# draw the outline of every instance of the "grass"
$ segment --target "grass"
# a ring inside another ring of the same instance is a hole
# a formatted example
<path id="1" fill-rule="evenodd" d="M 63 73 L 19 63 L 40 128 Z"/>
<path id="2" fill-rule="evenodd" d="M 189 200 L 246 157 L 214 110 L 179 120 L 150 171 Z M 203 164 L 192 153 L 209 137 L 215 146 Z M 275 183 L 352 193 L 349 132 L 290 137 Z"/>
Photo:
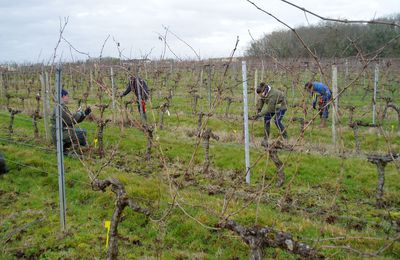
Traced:
<path id="1" fill-rule="evenodd" d="M 225 106 L 221 104 L 206 125 L 220 136 L 222 141 L 210 141 L 211 172 L 208 176 L 201 173 L 204 154 L 201 143 L 195 153 L 193 164 L 189 166 L 198 139 L 188 134 L 197 127 L 197 117 L 191 113 L 190 100 L 183 84 L 176 87 L 170 115 L 165 117 L 165 130 L 155 130 L 155 145 L 150 163 L 144 160 L 146 141 L 143 132 L 136 128 L 121 128 L 117 125 L 107 125 L 104 137 L 107 152 L 114 148 L 118 151 L 110 164 L 102 170 L 100 178 L 115 177 L 124 184 L 129 197 L 152 212 L 151 218 L 147 219 L 129 209 L 125 210 L 119 228 L 119 259 L 161 258 L 166 259 L 248 259 L 248 248 L 239 237 L 228 231 L 214 230 L 215 225 L 220 221 L 221 210 L 227 198 L 222 194 L 209 195 L 204 188 L 210 185 L 217 185 L 229 191 L 235 186 L 235 197 L 229 202 L 225 213 L 243 225 L 266 225 L 291 233 L 301 241 L 315 246 L 326 255 L 336 259 L 362 259 L 358 254 L 337 248 L 324 248 L 323 246 L 350 246 L 363 252 L 374 252 L 388 243 L 387 239 L 396 235 L 396 223 L 400 218 L 400 186 L 397 167 L 392 163 L 387 165 L 384 200 L 387 208 L 379 209 L 374 208 L 377 176 L 376 166 L 366 161 L 364 153 L 387 153 L 389 144 L 394 151 L 400 147 L 400 140 L 390 126 L 397 123 L 392 113 L 383 124 L 383 131 L 360 129 L 362 154 L 356 154 L 353 132 L 346 126 L 347 116 L 343 114 L 339 138 L 341 147 L 346 153 L 342 158 L 336 154 L 331 143 L 331 131 L 310 126 L 304 137 L 304 152 L 284 151 L 278 153 L 285 165 L 286 183 L 283 188 L 275 188 L 275 166 L 258 144 L 263 135 L 263 121 L 256 121 L 251 127 L 252 142 L 251 149 L 251 185 L 243 184 L 243 157 L 241 103 L 232 103 L 230 118 L 224 118 Z M 16 115 L 13 136 L 7 136 L 8 116 L 4 109 L 0 113 L 0 149 L 6 156 L 10 172 L 0 177 L 0 239 L 2 243 L 0 254 L 2 259 L 26 258 L 53 259 L 83 259 L 104 258 L 106 233 L 103 222 L 110 219 L 114 208 L 114 195 L 109 189 L 105 193 L 91 190 L 87 169 L 96 170 L 108 159 L 88 158 L 83 166 L 76 158 L 65 157 L 67 212 L 68 232 L 60 232 L 58 204 L 58 186 L 56 157 L 51 144 L 44 140 L 44 123 L 39 123 L 41 139 L 33 139 L 32 122 L 27 114 Z M 361 99 L 362 91 L 354 91 L 354 98 L 342 97 L 343 104 L 354 101 L 358 108 L 354 118 L 370 121 L 370 114 L 365 113 L 369 102 Z M 289 118 L 302 115 L 301 108 L 290 108 L 285 118 L 292 144 L 300 133 L 299 125 L 288 123 Z M 400 246 L 398 241 L 380 254 L 378 259 L 397 259 L 400 254 Z M 267 257 L 282 259 L 297 259 L 292 255 L 277 249 L 270 248 L 265 251 Z M 93 146 L 96 124 L 85 120 L 80 126 L 88 129 L 88 140 Z M 262 200 L 250 202 L 242 195 L 263 189 Z M 290 80 L 280 73 L 274 84 L 290 85 Z M 175 201 L 182 207 L 171 208 L 171 191 L 179 190 Z M 207 98 L 199 100 L 199 111 L 208 107 Z M 186 181 L 183 176 L 188 168 L 193 181 Z M 158 120 L 159 112 L 154 112 L 149 121 Z M 95 95 L 91 95 L 87 103 L 96 104 Z M 154 106 L 163 101 L 154 95 Z M 272 125 L 272 136 L 278 136 L 276 128 Z M 240 89 L 235 89 L 235 97 L 240 97 Z M 17 100 L 12 100 L 12 106 L 18 106 Z M 139 119 L 135 109 L 132 117 Z M 166 165 L 160 162 L 164 155 Z"/>

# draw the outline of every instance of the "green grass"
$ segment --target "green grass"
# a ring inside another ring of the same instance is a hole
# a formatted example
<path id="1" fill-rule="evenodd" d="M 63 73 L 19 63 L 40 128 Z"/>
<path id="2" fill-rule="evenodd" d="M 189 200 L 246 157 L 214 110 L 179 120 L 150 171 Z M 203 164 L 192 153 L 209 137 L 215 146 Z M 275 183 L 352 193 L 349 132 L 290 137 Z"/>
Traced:
<path id="1" fill-rule="evenodd" d="M 242 137 L 241 103 L 232 103 L 230 118 L 225 118 L 225 101 L 219 105 L 207 125 L 221 137 L 221 141 L 212 140 L 210 144 L 211 172 L 209 176 L 201 173 L 204 156 L 202 144 L 198 146 L 193 162 L 189 165 L 198 139 L 189 133 L 197 128 L 197 117 L 192 112 L 184 74 L 182 82 L 176 88 L 171 107 L 171 116 L 165 116 L 165 129 L 154 131 L 155 142 L 150 163 L 145 161 L 146 140 L 142 130 L 110 124 L 106 129 L 104 139 L 108 157 L 112 149 L 118 151 L 110 164 L 103 169 L 100 178 L 115 177 L 124 184 L 129 197 L 152 212 L 150 220 L 126 208 L 124 212 L 124 221 L 119 224 L 119 259 L 161 258 L 166 259 L 248 259 L 248 247 L 233 232 L 212 230 L 220 220 L 225 198 L 223 194 L 209 195 L 204 188 L 210 185 L 218 185 L 227 190 L 236 185 L 235 195 L 226 208 L 225 216 L 237 212 L 231 218 L 246 226 L 269 225 L 278 230 L 290 232 L 301 241 L 316 246 L 327 256 L 337 259 L 361 259 L 362 257 L 352 252 L 336 248 L 322 248 L 322 246 L 350 246 L 363 252 L 374 252 L 388 243 L 387 238 L 395 236 L 395 223 L 400 217 L 400 184 L 398 180 L 398 169 L 392 162 L 387 166 L 384 198 L 386 209 L 374 208 L 377 177 L 376 166 L 367 162 L 365 153 L 385 153 L 390 149 L 399 150 L 400 140 L 390 126 L 398 124 L 392 111 L 382 125 L 383 132 L 360 128 L 362 154 L 355 153 L 354 134 L 348 126 L 348 115 L 344 112 L 340 119 L 339 147 L 345 151 L 343 158 L 334 153 L 330 128 L 320 129 L 311 125 L 304 135 L 304 152 L 280 151 L 279 155 L 285 166 L 286 182 L 283 188 L 275 188 L 275 166 L 258 144 L 263 135 L 263 123 L 259 120 L 250 126 L 251 134 L 255 141 L 251 145 L 251 185 L 244 184 L 244 155 Z M 58 201 L 58 185 L 56 156 L 52 145 L 44 140 L 44 127 L 41 120 L 39 124 L 41 139 L 33 139 L 32 122 L 27 113 L 15 115 L 14 135 L 8 136 L 8 113 L 4 109 L 0 111 L 0 149 L 6 156 L 10 172 L 0 177 L 0 239 L 1 243 L 0 254 L 2 259 L 26 258 L 53 259 L 83 259 L 104 258 L 106 254 L 104 221 L 109 220 L 113 214 L 115 196 L 109 189 L 105 192 L 91 190 L 88 170 L 98 170 L 107 159 L 87 158 L 84 165 L 75 158 L 65 157 L 65 173 L 68 231 L 64 234 L 60 232 Z M 371 120 L 368 97 L 362 100 L 363 91 L 353 90 L 351 96 L 344 96 L 341 100 L 343 107 L 350 103 L 358 105 L 353 119 Z M 289 118 L 303 116 L 301 108 L 295 107 L 288 110 L 284 120 L 290 135 L 290 143 L 294 143 L 300 133 L 298 123 L 290 123 Z M 400 246 L 397 241 L 380 255 L 378 259 L 397 259 L 400 255 Z M 267 258 L 292 259 L 296 257 L 281 250 L 270 248 L 265 251 Z M 88 142 L 93 145 L 96 132 L 96 123 L 85 121 L 80 126 L 88 129 Z M 240 195 L 246 192 L 260 191 L 263 187 L 262 200 L 250 202 Z M 207 112 L 208 104 L 205 87 L 201 86 L 200 93 L 204 98 L 199 101 L 198 111 Z M 291 80 L 286 74 L 278 73 L 273 84 L 291 86 Z M 176 188 L 180 192 L 175 201 L 181 206 L 171 209 L 172 193 Z M 150 111 L 148 120 L 157 122 L 160 111 Z M 164 101 L 153 92 L 153 106 Z M 241 86 L 234 88 L 234 97 L 240 100 Z M 89 97 L 88 104 L 97 103 L 95 91 Z M 300 102 L 299 87 L 296 91 L 298 99 L 290 98 L 290 103 Z M 186 181 L 183 175 L 188 171 L 193 181 Z M 83 85 L 74 96 L 78 97 L 87 85 Z M 17 99 L 11 99 L 12 106 L 19 107 Z M 272 124 L 272 137 L 279 134 Z M 131 117 L 139 119 L 135 107 Z M 254 112 L 254 101 L 250 99 L 251 112 Z M 167 88 L 163 88 L 161 97 L 167 95 Z M 151 79 L 148 84 L 154 87 L 156 80 Z M 232 78 L 227 84 L 237 86 Z M 172 87 L 172 78 L 166 84 Z M 23 230 L 17 231 L 24 225 L 29 225 Z M 310 110 L 306 119 L 311 119 Z M 341 241 L 337 237 L 348 237 Z M 120 91 L 124 84 L 119 82 Z M 160 159 L 164 156 L 166 165 Z M 96 116 L 99 110 L 93 109 Z"/>

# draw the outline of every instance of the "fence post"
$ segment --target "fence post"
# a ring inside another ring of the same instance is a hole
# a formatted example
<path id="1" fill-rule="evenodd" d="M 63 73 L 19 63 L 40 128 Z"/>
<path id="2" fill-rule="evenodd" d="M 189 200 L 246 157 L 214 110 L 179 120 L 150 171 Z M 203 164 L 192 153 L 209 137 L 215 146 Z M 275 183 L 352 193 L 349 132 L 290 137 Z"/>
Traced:
<path id="1" fill-rule="evenodd" d="M 139 67 L 137 67 L 136 70 L 136 75 L 135 79 L 136 83 L 136 87 L 138 95 L 137 97 L 138 99 L 138 103 L 141 120 L 142 124 L 145 124 L 147 120 L 144 113 L 142 103 L 142 99 L 141 95 L 143 87 L 140 82 L 139 79 Z"/>
<path id="2" fill-rule="evenodd" d="M 112 89 L 112 108 L 113 112 L 112 110 L 113 116 L 113 123 L 115 123 L 115 93 L 116 91 L 114 81 L 113 75 L 114 77 L 113 71 L 113 67 L 111 67 L 110 70 L 111 83 Z"/>
<path id="3" fill-rule="evenodd" d="M 49 126 L 50 103 L 49 94 L 49 83 L 47 71 L 46 73 L 43 66 L 42 68 L 42 72 L 40 76 L 41 85 L 42 87 L 43 107 L 43 116 L 45 132 L 45 137 L 47 141 L 49 141 L 51 137 Z"/>
<path id="4" fill-rule="evenodd" d="M 203 67 L 201 68 L 200 77 L 200 87 L 204 86 L 203 85 Z"/>
<path id="5" fill-rule="evenodd" d="M 245 154 L 246 174 L 246 183 L 250 185 L 250 164 L 249 143 L 249 137 L 248 116 L 248 108 L 247 87 L 247 82 L 246 65 L 246 61 L 242 61 L 242 69 L 243 89 L 243 96 L 244 116 L 244 124 L 245 144 Z"/>
<path id="6" fill-rule="evenodd" d="M 60 214 L 61 230 L 64 231 L 66 230 L 66 205 L 65 190 L 64 169 L 63 146 L 63 136 L 62 117 L 61 94 L 62 87 L 61 80 L 61 73 L 62 69 L 60 64 L 58 64 L 56 70 L 56 129 L 57 151 L 58 172 L 59 194 Z"/>
<path id="7" fill-rule="evenodd" d="M 90 93 L 92 92 L 93 78 L 92 70 L 90 68 L 89 73 L 89 80 L 88 91 L 86 92 Z"/>
<path id="8" fill-rule="evenodd" d="M 262 69 L 261 70 L 261 77 L 260 82 L 264 82 L 264 62 L 265 61 L 261 60 Z"/>
<path id="9" fill-rule="evenodd" d="M 256 68 L 255 72 L 254 81 L 254 103 L 256 107 L 257 101 L 257 94 L 256 89 L 257 91 L 258 77 L 258 71 Z"/>
<path id="10" fill-rule="evenodd" d="M 364 69 L 363 74 L 363 87 L 365 90 L 366 86 L 366 73 Z"/>
<path id="11" fill-rule="evenodd" d="M 343 85 L 347 85 L 348 80 L 349 70 L 348 59 L 346 59 L 345 62 L 345 78 L 344 82 L 345 84 Z"/>
<path id="12" fill-rule="evenodd" d="M 112 88 L 112 108 L 115 109 L 115 87 L 114 80 L 113 76 L 114 76 L 113 72 L 113 68 L 111 66 L 110 71 L 111 82 Z"/>
<path id="13" fill-rule="evenodd" d="M 4 73 L 0 72 L 0 100 L 3 100 L 4 96 L 4 92 L 3 94 L 4 91 L 3 88 L 4 90 L 3 74 Z"/>
<path id="14" fill-rule="evenodd" d="M 209 107 L 211 110 L 212 100 L 212 95 L 211 86 L 212 88 L 211 83 L 211 63 L 208 67 L 208 97 Z"/>
<path id="15" fill-rule="evenodd" d="M 334 63 L 334 65 L 332 65 L 332 96 L 334 100 L 333 99 L 332 106 L 332 140 L 335 147 L 336 149 L 337 139 L 336 132 L 336 128 L 338 104 L 338 98 L 337 75 L 337 67 Z"/>
<path id="16" fill-rule="evenodd" d="M 379 65 L 377 64 L 375 64 L 374 82 L 373 102 L 373 113 L 372 124 L 375 124 L 376 114 L 376 103 L 377 89 L 378 85 L 379 71 Z"/>

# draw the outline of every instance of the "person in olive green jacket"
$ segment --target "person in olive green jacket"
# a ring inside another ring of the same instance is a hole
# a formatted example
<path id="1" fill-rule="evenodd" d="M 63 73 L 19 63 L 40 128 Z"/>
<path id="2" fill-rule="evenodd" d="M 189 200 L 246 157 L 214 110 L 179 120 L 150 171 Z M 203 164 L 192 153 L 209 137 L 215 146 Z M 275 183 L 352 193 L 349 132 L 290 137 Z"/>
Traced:
<path id="1" fill-rule="evenodd" d="M 67 91 L 63 89 L 61 93 L 62 122 L 63 130 L 63 146 L 64 150 L 72 146 L 78 144 L 82 146 L 86 146 L 86 129 L 75 128 L 74 125 L 83 121 L 87 115 L 91 114 L 91 108 L 87 107 L 84 111 L 79 110 L 75 113 L 70 112 L 67 106 L 69 102 L 69 96 Z M 55 108 L 51 118 L 52 128 L 52 135 L 53 143 L 56 144 L 56 108 Z"/>
<path id="2" fill-rule="evenodd" d="M 265 141 L 267 141 L 270 133 L 270 121 L 274 116 L 274 122 L 281 134 L 283 138 L 287 139 L 288 135 L 286 130 L 282 122 L 283 117 L 287 109 L 287 103 L 286 98 L 284 93 L 262 82 L 258 87 L 256 91 L 260 98 L 258 99 L 256 109 L 257 107 L 257 114 L 252 119 L 257 119 L 264 116 L 264 125 Z"/>

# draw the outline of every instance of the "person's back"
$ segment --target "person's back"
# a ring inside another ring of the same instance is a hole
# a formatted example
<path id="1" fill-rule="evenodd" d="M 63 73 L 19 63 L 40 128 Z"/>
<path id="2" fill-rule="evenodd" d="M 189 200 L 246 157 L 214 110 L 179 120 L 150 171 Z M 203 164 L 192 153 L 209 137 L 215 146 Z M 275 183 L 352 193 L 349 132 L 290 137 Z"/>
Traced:
<path id="1" fill-rule="evenodd" d="M 271 95 L 271 102 L 275 104 L 275 110 L 277 110 L 276 108 L 282 109 L 286 110 L 287 108 L 287 102 L 285 94 L 281 91 L 277 89 L 273 88 L 272 88 L 269 94 Z"/>
<path id="2" fill-rule="evenodd" d="M 129 77 L 129 81 L 125 91 L 120 95 L 121 97 L 125 96 L 131 92 L 132 90 L 139 101 L 139 97 L 142 100 L 147 101 L 149 97 L 149 90 L 147 85 L 145 81 L 139 77 Z"/>
<path id="3" fill-rule="evenodd" d="M 142 79 L 138 77 L 131 76 L 130 78 L 129 76 L 129 81 L 125 90 L 125 91 L 120 94 L 120 97 L 124 97 L 132 91 L 135 95 L 136 97 L 136 101 L 138 108 L 139 113 L 140 111 L 141 117 L 144 121 L 147 121 L 146 108 L 146 102 L 148 99 L 150 95 L 148 87 L 145 81 Z"/>
<path id="4" fill-rule="evenodd" d="M 262 114 L 269 113 L 274 113 L 280 110 L 287 110 L 287 101 L 285 96 L 283 92 L 274 88 L 270 87 L 270 89 L 268 93 L 265 97 L 260 97 L 260 101 L 263 104 L 259 103 L 256 107 L 261 111 L 262 106 L 265 104 L 267 105 L 266 109 L 262 110 Z"/>
<path id="5" fill-rule="evenodd" d="M 283 92 L 272 87 L 263 82 L 257 87 L 256 91 L 260 98 L 259 98 L 257 102 L 257 115 L 252 119 L 256 119 L 260 117 L 264 117 L 264 142 L 263 140 L 264 146 L 268 146 L 268 137 L 270 133 L 270 121 L 274 116 L 274 122 L 277 127 L 282 135 L 283 138 L 287 139 L 288 135 L 282 122 L 283 117 L 287 109 L 287 103 L 285 95 Z M 264 109 L 264 104 L 266 106 Z"/>
<path id="6" fill-rule="evenodd" d="M 321 120 L 320 128 L 321 127 L 326 127 L 326 121 L 328 117 L 329 111 L 329 103 L 332 97 L 332 95 L 331 91 L 328 86 L 320 82 L 307 82 L 305 85 L 305 89 L 309 91 L 313 95 L 313 99 L 312 103 L 313 109 L 316 109 L 317 99 L 318 95 L 319 97 L 319 112 Z"/>
<path id="7" fill-rule="evenodd" d="M 331 95 L 331 91 L 330 91 L 329 87 L 324 84 L 320 82 L 313 82 L 312 85 L 313 85 L 313 89 L 314 91 L 319 93 L 321 95 L 325 96 L 329 96 Z"/>

